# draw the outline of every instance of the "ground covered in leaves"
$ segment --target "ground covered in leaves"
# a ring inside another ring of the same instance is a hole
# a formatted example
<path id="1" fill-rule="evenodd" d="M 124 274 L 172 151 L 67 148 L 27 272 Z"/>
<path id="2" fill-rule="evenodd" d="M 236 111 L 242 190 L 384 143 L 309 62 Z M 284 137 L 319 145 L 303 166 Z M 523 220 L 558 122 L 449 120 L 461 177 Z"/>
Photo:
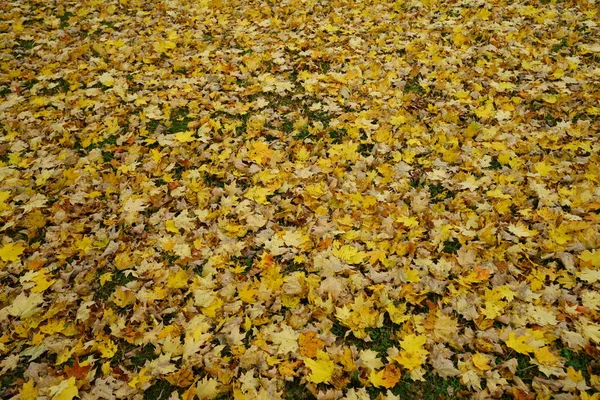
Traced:
<path id="1" fill-rule="evenodd" d="M 0 2 L 0 398 L 18 399 L 213 398 L 355 399 L 442 398 L 599 399 L 600 386 L 600 215 L 600 14 L 595 0 L 563 1 L 264 1 L 8 1 Z"/>

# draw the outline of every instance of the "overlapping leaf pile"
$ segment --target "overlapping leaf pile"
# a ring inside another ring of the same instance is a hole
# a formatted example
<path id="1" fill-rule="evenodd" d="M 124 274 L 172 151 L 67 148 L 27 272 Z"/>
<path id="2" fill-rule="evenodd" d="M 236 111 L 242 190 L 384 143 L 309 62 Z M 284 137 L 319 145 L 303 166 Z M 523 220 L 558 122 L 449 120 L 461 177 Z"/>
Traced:
<path id="1" fill-rule="evenodd" d="M 164 398 L 385 398 L 444 397 L 598 399 L 600 323 L 600 18 L 597 1 L 368 1 L 7 1 L 0 3 L 0 210 L 2 241 L 0 245 L 0 397 L 65 399 Z"/>

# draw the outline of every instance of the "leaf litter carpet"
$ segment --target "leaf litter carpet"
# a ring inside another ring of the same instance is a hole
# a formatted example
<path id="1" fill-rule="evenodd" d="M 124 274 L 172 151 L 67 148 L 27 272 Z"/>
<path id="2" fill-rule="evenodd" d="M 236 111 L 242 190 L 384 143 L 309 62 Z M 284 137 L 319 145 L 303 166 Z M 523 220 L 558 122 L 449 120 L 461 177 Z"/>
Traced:
<path id="1" fill-rule="evenodd" d="M 600 323 L 600 5 L 595 1 L 251 1 L 7 1 L 0 4 L 0 397 L 19 399 L 277 399 L 369 399 L 432 398 L 598 399 Z"/>

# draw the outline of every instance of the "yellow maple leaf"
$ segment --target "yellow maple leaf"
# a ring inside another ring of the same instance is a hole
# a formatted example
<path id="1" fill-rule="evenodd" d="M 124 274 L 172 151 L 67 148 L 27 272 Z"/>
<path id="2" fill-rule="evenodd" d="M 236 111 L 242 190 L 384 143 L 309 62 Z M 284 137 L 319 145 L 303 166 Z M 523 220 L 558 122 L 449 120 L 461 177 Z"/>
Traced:
<path id="1" fill-rule="evenodd" d="M 454 93 L 454 96 L 458 99 L 465 99 L 470 96 L 470 92 L 465 90 L 461 90 Z"/>
<path id="2" fill-rule="evenodd" d="M 425 362 L 424 357 L 423 357 L 416 353 L 411 351 L 400 351 L 398 355 L 392 359 L 396 361 L 401 365 L 408 370 L 411 371 L 420 366 Z"/>
<path id="3" fill-rule="evenodd" d="M 112 296 L 112 300 L 117 306 L 122 308 L 128 305 L 133 303 L 136 299 L 135 293 L 129 289 L 119 286 L 115 290 Z"/>
<path id="4" fill-rule="evenodd" d="M 249 283 L 245 283 L 240 285 L 237 289 L 239 298 L 245 303 L 251 304 L 255 301 L 255 297 L 258 291 L 258 289 L 254 287 Z"/>
<path id="5" fill-rule="evenodd" d="M 383 367 L 383 363 L 379 357 L 377 352 L 369 349 L 361 351 L 359 358 L 361 365 L 373 371 L 379 368 Z"/>
<path id="6" fill-rule="evenodd" d="M 419 226 L 419 221 L 414 217 L 400 216 L 396 218 L 396 222 L 398 222 L 402 224 L 408 228 L 412 228 L 418 226 Z"/>
<path id="7" fill-rule="evenodd" d="M 40 326 L 40 331 L 49 335 L 51 335 L 58 332 L 63 332 L 69 324 L 63 319 L 52 319 L 45 325 L 41 327 Z"/>
<path id="8" fill-rule="evenodd" d="M 220 385 L 218 381 L 212 378 L 204 378 L 198 382 L 195 392 L 199 399 L 212 399 L 216 397 L 221 393 L 219 389 Z"/>
<path id="9" fill-rule="evenodd" d="M 124 270 L 132 267 L 134 263 L 129 254 L 125 253 L 120 253 L 115 256 L 114 263 L 118 270 Z"/>
<path id="10" fill-rule="evenodd" d="M 536 164 L 535 163 L 535 168 L 536 172 L 542 176 L 546 176 L 553 170 L 552 166 L 543 161 Z"/>
<path id="11" fill-rule="evenodd" d="M 261 141 L 254 141 L 249 147 L 248 158 L 258 164 L 263 165 L 267 163 L 272 156 L 275 150 L 270 149 L 268 143 Z"/>
<path id="12" fill-rule="evenodd" d="M 534 230 L 529 230 L 525 224 L 520 221 L 516 224 L 510 224 L 508 227 L 508 231 L 521 238 L 525 238 L 534 236 L 538 234 L 538 232 Z"/>
<path id="13" fill-rule="evenodd" d="M 406 322 L 410 318 L 407 314 L 407 309 L 406 304 L 403 303 L 398 306 L 391 302 L 386 306 L 386 310 L 391 320 L 395 324 L 400 324 Z"/>
<path id="14" fill-rule="evenodd" d="M 194 375 L 190 367 L 186 367 L 181 369 L 178 371 L 167 376 L 166 380 L 173 385 L 183 388 L 189 387 L 194 381 Z"/>
<path id="15" fill-rule="evenodd" d="M 217 311 L 221 310 L 224 304 L 223 300 L 217 297 L 215 297 L 213 301 L 207 306 L 202 308 L 202 313 L 208 317 L 212 318 L 216 318 Z"/>
<path id="16" fill-rule="evenodd" d="M 580 279 L 589 283 L 594 283 L 600 280 L 600 270 L 597 270 L 588 268 L 584 268 L 579 271 L 576 272 L 576 277 Z"/>
<path id="17" fill-rule="evenodd" d="M 526 335 L 515 337 L 514 332 L 510 332 L 508 340 L 504 341 L 508 347 L 522 354 L 526 355 L 535 350 L 535 348 L 529 345 L 530 338 Z"/>
<path id="18" fill-rule="evenodd" d="M 52 400 L 71 400 L 79 394 L 78 389 L 76 385 L 76 377 L 70 377 L 69 379 L 61 381 L 59 384 L 50 388 L 50 393 L 52 397 Z"/>
<path id="19" fill-rule="evenodd" d="M 170 219 L 172 220 L 167 220 L 165 223 L 165 228 L 167 232 L 175 233 L 179 233 L 179 231 L 175 225 L 175 224 L 174 220 Z"/>
<path id="20" fill-rule="evenodd" d="M 493 102 L 488 100 L 485 106 L 481 106 L 476 109 L 475 112 L 476 116 L 480 118 L 487 118 L 491 117 L 491 116 L 494 111 L 494 109 Z"/>
<path id="21" fill-rule="evenodd" d="M 597 250 L 592 251 L 586 250 L 579 255 L 579 259 L 587 263 L 589 263 L 593 266 L 597 268 L 600 268 L 600 251 L 595 251 Z"/>
<path id="22" fill-rule="evenodd" d="M 272 190 L 268 189 L 269 188 L 257 187 L 256 186 L 247 190 L 243 197 L 254 201 L 259 204 L 269 204 L 269 202 L 265 196 L 272 194 Z"/>
<path id="23" fill-rule="evenodd" d="M 596 343 L 600 343 L 600 325 L 589 322 L 585 322 L 587 323 L 580 324 L 581 333 L 582 333 L 584 337 L 591 340 Z"/>
<path id="24" fill-rule="evenodd" d="M 349 245 L 344 245 L 339 248 L 333 251 L 333 255 L 346 262 L 350 264 L 359 264 L 367 257 L 367 253 L 359 250 L 353 246 Z"/>
<path id="25" fill-rule="evenodd" d="M 399 381 L 401 376 L 400 369 L 392 364 L 388 364 L 385 368 L 377 372 L 373 371 L 369 374 L 369 379 L 374 386 L 379 387 L 383 387 L 387 389 L 394 387 Z"/>
<path id="26" fill-rule="evenodd" d="M 36 284 L 31 290 L 32 293 L 39 293 L 43 292 L 55 283 L 56 279 L 49 278 L 47 269 L 43 268 L 30 280 Z"/>
<path id="27" fill-rule="evenodd" d="M 542 100 L 543 100 L 548 103 L 553 104 L 557 102 L 558 98 L 558 96 L 557 95 L 545 94 L 541 96 Z"/>
<path id="28" fill-rule="evenodd" d="M 479 353 L 475 353 L 472 357 L 472 361 L 475 366 L 479 369 L 483 371 L 489 370 L 492 368 L 489 364 L 490 360 L 488 357 L 483 354 Z"/>
<path id="29" fill-rule="evenodd" d="M 310 382 L 315 383 L 328 383 L 332 378 L 335 367 L 334 363 L 326 352 L 319 350 L 317 353 L 317 360 L 307 359 L 303 360 L 305 364 L 311 371 L 307 378 Z"/>
<path id="30" fill-rule="evenodd" d="M 317 337 L 317 333 L 313 331 L 308 332 L 299 334 L 298 341 L 299 351 L 301 355 L 312 358 L 317 356 L 318 351 L 324 346 L 324 341 Z"/>
<path id="31" fill-rule="evenodd" d="M 301 231 L 296 230 L 298 231 L 286 231 L 282 237 L 282 239 L 286 245 L 286 246 L 293 247 L 298 247 L 302 244 L 304 240 L 304 236 Z"/>
<path id="32" fill-rule="evenodd" d="M 492 13 L 488 10 L 484 8 L 482 8 L 477 14 L 477 16 L 483 20 L 487 21 Z"/>
<path id="33" fill-rule="evenodd" d="M 24 252 L 25 248 L 26 247 L 19 243 L 7 243 L 0 248 L 0 259 L 8 262 L 15 261 L 19 260 L 19 256 Z"/>
<path id="34" fill-rule="evenodd" d="M 319 182 L 319 183 L 308 185 L 305 188 L 305 192 L 309 194 L 311 196 L 315 198 L 318 198 L 322 196 L 326 193 L 326 188 L 324 183 L 323 182 Z"/>
<path id="35" fill-rule="evenodd" d="M 460 32 L 456 32 L 452 37 L 453 43 L 458 46 L 462 46 L 464 44 L 468 43 L 469 41 L 468 37 L 467 37 Z"/>
<path id="36" fill-rule="evenodd" d="M 536 360 L 541 364 L 550 366 L 555 365 L 560 360 L 557 356 L 550 352 L 550 351 L 547 347 L 543 347 L 539 349 L 536 349 L 534 352 Z"/>
<path id="37" fill-rule="evenodd" d="M 115 80 L 109 72 L 106 72 L 101 75 L 100 76 L 98 80 L 103 85 L 109 87 L 113 86 L 115 84 Z"/>
<path id="38" fill-rule="evenodd" d="M 406 118 L 404 114 L 401 112 L 400 112 L 394 116 L 391 120 L 390 122 L 391 124 L 396 126 L 404 124 L 406 122 Z"/>
<path id="39" fill-rule="evenodd" d="M 38 397 L 38 390 L 36 386 L 35 385 L 33 378 L 30 378 L 26 383 L 25 382 L 19 392 L 20 398 L 22 400 L 36 400 Z"/>
<path id="40" fill-rule="evenodd" d="M 97 349 L 100 351 L 102 358 L 111 358 L 116 354 L 117 350 L 117 346 L 109 337 L 105 337 L 97 341 Z"/>
<path id="41" fill-rule="evenodd" d="M 43 303 L 43 295 L 40 293 L 33 293 L 29 296 L 22 292 L 12 301 L 12 302 L 8 309 L 8 313 L 13 316 L 17 316 L 21 318 L 27 318 L 32 316 L 37 313 L 41 309 L 37 306 Z"/>
<path id="42" fill-rule="evenodd" d="M 566 225 L 561 225 L 560 227 L 554 228 L 549 229 L 549 238 L 557 244 L 560 245 L 564 245 L 571 241 L 571 237 L 568 233 L 568 229 Z"/>
<path id="43" fill-rule="evenodd" d="M 186 287 L 188 284 L 188 277 L 187 273 L 184 269 L 180 269 L 175 273 L 170 273 L 167 282 L 167 288 L 178 289 Z"/>
<path id="44" fill-rule="evenodd" d="M 111 272 L 107 272 L 107 273 L 102 274 L 99 278 L 100 285 L 103 286 L 108 282 L 112 281 L 113 277 L 113 275 Z"/>
<path id="45" fill-rule="evenodd" d="M 75 246 L 82 254 L 86 254 L 90 251 L 92 247 L 92 243 L 93 239 L 89 237 L 84 237 L 75 241 Z"/>
<path id="46" fill-rule="evenodd" d="M 154 42 L 153 46 L 155 51 L 156 51 L 160 53 L 164 53 L 171 49 L 175 49 L 177 44 L 169 40 L 162 40 L 160 41 Z"/>
<path id="47" fill-rule="evenodd" d="M 572 381 L 577 383 L 580 382 L 584 381 L 585 377 L 583 375 L 582 371 L 577 370 L 572 367 L 568 367 L 567 371 L 567 375 Z"/>
<path id="48" fill-rule="evenodd" d="M 9 197 L 11 192 L 9 191 L 0 191 L 0 211 L 3 211 L 10 208 L 10 206 L 6 201 Z"/>
<path id="49" fill-rule="evenodd" d="M 139 371 L 138 375 L 132 378 L 128 383 L 129 386 L 133 388 L 137 388 L 144 384 L 152 379 L 152 376 L 147 374 L 148 372 L 148 368 L 144 367 Z"/>
<path id="50" fill-rule="evenodd" d="M 403 350 L 399 352 L 398 356 L 394 357 L 393 359 L 410 371 L 422 365 L 425 361 L 426 357 L 429 352 L 424 348 L 427 338 L 425 335 L 421 335 L 409 334 L 400 341 L 400 345 Z"/>
<path id="51" fill-rule="evenodd" d="M 173 136 L 175 140 L 181 143 L 185 143 L 195 141 L 197 140 L 193 131 L 186 131 L 182 132 L 178 132 Z"/>

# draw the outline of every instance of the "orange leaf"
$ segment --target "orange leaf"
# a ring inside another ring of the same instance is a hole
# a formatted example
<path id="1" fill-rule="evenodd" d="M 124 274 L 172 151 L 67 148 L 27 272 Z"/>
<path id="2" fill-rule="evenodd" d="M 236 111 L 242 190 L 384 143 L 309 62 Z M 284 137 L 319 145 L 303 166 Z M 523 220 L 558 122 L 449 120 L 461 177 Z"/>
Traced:
<path id="1" fill-rule="evenodd" d="M 315 358 L 318 350 L 322 349 L 324 342 L 320 338 L 316 337 L 316 332 L 309 332 L 300 334 L 298 339 L 299 349 L 300 354 L 306 357 Z"/>
<path id="2" fill-rule="evenodd" d="M 81 366 L 79 363 L 78 357 L 74 362 L 73 367 L 66 366 L 64 370 L 68 377 L 74 377 L 77 379 L 84 379 L 87 375 L 91 368 L 91 365 Z"/>

